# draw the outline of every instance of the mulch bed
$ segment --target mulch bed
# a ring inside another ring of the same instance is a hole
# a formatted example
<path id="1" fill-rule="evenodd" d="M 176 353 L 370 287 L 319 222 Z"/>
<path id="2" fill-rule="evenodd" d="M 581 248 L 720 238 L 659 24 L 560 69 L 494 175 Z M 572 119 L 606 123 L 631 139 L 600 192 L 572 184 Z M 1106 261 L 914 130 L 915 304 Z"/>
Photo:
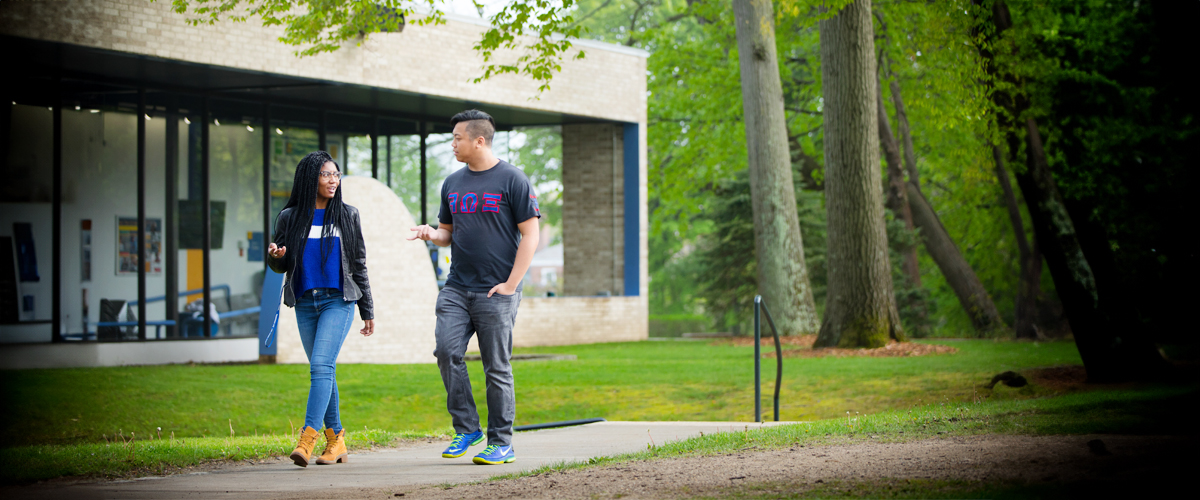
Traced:
<path id="1" fill-rule="evenodd" d="M 1081 365 L 1067 365 L 1025 370 L 1020 372 L 1033 384 L 1051 389 L 1055 391 L 1062 392 L 1087 388 L 1086 384 L 1087 374 L 1085 368 Z M 1097 384 L 1091 387 L 1098 387 Z"/>
<path id="2" fill-rule="evenodd" d="M 948 354 L 957 352 L 956 348 L 949 346 L 890 341 L 884 347 L 869 349 L 826 348 L 813 349 L 812 345 L 816 339 L 815 335 L 780 337 L 781 346 L 785 346 L 783 352 L 783 357 L 787 358 L 798 357 L 803 358 L 826 357 L 910 357 L 941 354 Z M 750 337 L 732 337 L 713 342 L 717 345 L 753 346 L 754 340 Z M 774 341 L 773 337 L 765 337 L 760 340 L 764 347 L 771 347 L 763 352 L 764 358 L 774 358 L 775 354 L 773 349 Z"/>

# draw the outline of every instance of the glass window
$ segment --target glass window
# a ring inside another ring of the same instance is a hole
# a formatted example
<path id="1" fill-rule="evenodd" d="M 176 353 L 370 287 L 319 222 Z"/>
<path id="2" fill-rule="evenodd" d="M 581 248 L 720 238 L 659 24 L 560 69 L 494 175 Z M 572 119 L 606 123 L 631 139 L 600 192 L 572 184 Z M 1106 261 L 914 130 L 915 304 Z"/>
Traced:
<path id="1" fill-rule="evenodd" d="M 219 335 L 256 335 L 258 314 L 239 312 L 258 305 L 265 266 L 261 254 L 248 252 L 252 238 L 263 231 L 264 206 L 262 196 L 263 191 L 261 105 L 255 103 L 231 101 L 215 101 L 212 106 L 215 115 L 210 128 L 210 202 L 212 211 L 210 265 L 211 300 L 220 314 Z"/>
<path id="2" fill-rule="evenodd" d="M 7 154 L 3 161 L 2 171 L 5 181 L 0 188 L 0 260 L 4 260 L 0 278 L 0 342 L 47 342 L 51 340 L 53 247 L 52 202 L 52 111 L 46 107 L 30 105 L 3 103 L 10 110 L 2 115 L 9 135 L 1 139 L 7 142 Z"/>

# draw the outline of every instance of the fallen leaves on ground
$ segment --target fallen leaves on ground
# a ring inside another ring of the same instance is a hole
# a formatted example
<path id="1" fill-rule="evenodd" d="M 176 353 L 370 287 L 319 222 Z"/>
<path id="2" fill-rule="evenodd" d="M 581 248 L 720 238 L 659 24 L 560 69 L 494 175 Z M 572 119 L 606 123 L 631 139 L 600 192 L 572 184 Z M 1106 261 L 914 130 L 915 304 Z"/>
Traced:
<path id="1" fill-rule="evenodd" d="M 957 352 L 957 348 L 944 345 L 889 341 L 885 346 L 871 349 L 825 348 L 813 349 L 812 345 L 816 339 L 816 335 L 780 336 L 781 346 L 800 347 L 783 349 L 784 358 L 795 357 L 809 358 L 816 357 L 910 357 L 941 354 L 948 354 Z M 718 345 L 753 346 L 754 340 L 750 337 L 732 337 L 713 342 Z M 763 356 L 767 358 L 774 358 L 775 354 L 773 349 L 774 341 L 773 337 L 765 337 L 761 339 L 763 346 L 770 346 L 772 349 L 764 349 Z"/>

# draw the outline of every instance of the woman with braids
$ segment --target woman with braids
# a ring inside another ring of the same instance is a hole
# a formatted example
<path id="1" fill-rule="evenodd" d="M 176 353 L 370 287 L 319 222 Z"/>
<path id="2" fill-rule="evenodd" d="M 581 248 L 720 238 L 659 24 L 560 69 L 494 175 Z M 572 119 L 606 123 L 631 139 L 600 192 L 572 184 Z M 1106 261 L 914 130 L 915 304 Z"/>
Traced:
<path id="1" fill-rule="evenodd" d="M 352 324 L 355 302 L 365 325 L 360 334 L 370 336 L 374 329 L 372 299 L 367 275 L 365 249 L 358 210 L 342 202 L 339 167 L 327 152 L 318 151 L 309 154 L 297 165 L 290 199 L 276 218 L 273 242 L 268 247 L 268 265 L 277 272 L 285 273 L 284 304 L 295 309 L 302 344 L 310 362 L 310 386 L 305 421 L 297 446 L 291 456 L 296 465 L 306 467 L 311 459 L 321 423 L 327 441 L 325 450 L 315 462 L 322 465 L 346 462 L 348 457 L 339 411 L 339 402 L 335 371 L 336 359 Z"/>

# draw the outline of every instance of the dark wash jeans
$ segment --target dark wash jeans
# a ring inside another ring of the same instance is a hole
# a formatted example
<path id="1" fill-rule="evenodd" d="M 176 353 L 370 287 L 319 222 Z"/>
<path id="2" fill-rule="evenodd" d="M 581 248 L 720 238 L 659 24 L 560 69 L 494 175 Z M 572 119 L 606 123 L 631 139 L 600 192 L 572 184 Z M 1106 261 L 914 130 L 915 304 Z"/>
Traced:
<path id="1" fill-rule="evenodd" d="M 295 309 L 300 337 L 306 354 L 310 362 L 310 389 L 306 410 L 305 424 L 320 432 L 322 420 L 326 427 L 337 432 L 342 430 L 339 411 L 339 401 L 336 377 L 336 359 L 351 327 L 356 301 L 346 301 L 339 289 L 322 288 L 309 290 L 296 301 Z"/>
<path id="2" fill-rule="evenodd" d="M 521 297 L 521 291 L 511 295 L 494 294 L 489 299 L 486 292 L 471 292 L 448 286 L 440 291 L 436 304 L 436 347 L 434 351 L 447 394 L 447 406 L 456 433 L 472 433 L 480 430 L 480 424 L 466 365 L 463 359 L 470 337 L 476 333 L 486 379 L 486 391 L 488 410 L 488 445 L 510 446 L 515 412 L 514 381 L 510 361 L 512 350 L 512 331 Z"/>

